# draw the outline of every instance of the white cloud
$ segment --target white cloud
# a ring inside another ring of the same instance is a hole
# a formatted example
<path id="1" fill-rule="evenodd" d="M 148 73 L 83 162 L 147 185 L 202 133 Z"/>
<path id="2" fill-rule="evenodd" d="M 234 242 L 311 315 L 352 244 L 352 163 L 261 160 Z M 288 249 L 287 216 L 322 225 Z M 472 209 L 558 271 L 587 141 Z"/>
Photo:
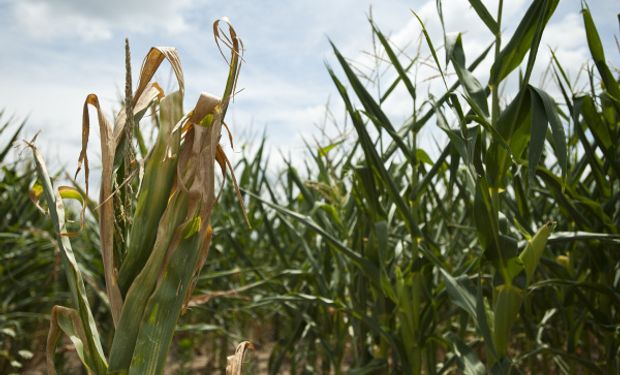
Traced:
<path id="1" fill-rule="evenodd" d="M 340 123 L 344 122 L 339 96 L 323 66 L 323 59 L 327 59 L 342 79 L 343 75 L 325 37 L 331 38 L 345 56 L 372 65 L 373 61 L 358 51 L 372 49 L 370 28 L 366 20 L 369 5 L 373 0 L 326 0 L 287 2 L 191 0 L 174 1 L 164 0 L 141 1 L 121 0 L 95 1 L 60 0 L 45 2 L 41 0 L 9 0 L 0 19 L 7 26 L 0 31 L 0 42 L 5 52 L 0 57 L 0 82 L 11 90 L 0 91 L 0 107 L 21 116 L 31 113 L 28 125 L 31 129 L 43 128 L 44 132 L 39 138 L 42 148 L 72 166 L 79 149 L 79 124 L 83 99 L 88 92 L 98 92 L 106 100 L 103 107 L 109 110 L 115 103 L 115 89 L 123 84 L 123 50 L 120 36 L 129 35 L 132 42 L 133 67 L 136 74 L 143 55 L 151 45 L 172 45 L 179 48 L 187 82 L 187 104 L 191 105 L 200 91 L 220 92 L 226 75 L 224 64 L 214 46 L 210 26 L 213 19 L 223 15 L 229 15 L 247 46 L 246 63 L 241 72 L 239 87 L 244 89 L 231 108 L 229 120 L 238 141 L 245 128 L 255 128 L 259 136 L 266 127 L 270 147 L 286 149 L 296 158 L 303 158 L 301 138 L 320 134 L 313 125 L 322 120 L 324 102 L 331 96 L 335 115 Z M 382 2 L 374 0 L 373 15 L 378 26 L 399 47 L 410 44 L 407 54 L 413 56 L 422 28 L 408 9 L 414 9 L 425 23 L 437 48 L 443 44 L 442 33 L 433 0 L 399 1 Z M 547 46 L 554 48 L 572 76 L 589 57 L 577 2 L 563 2 L 551 21 L 540 49 L 538 75 L 548 64 Z M 492 36 L 466 0 L 444 0 L 443 10 L 448 32 L 461 32 L 469 63 L 492 41 Z M 400 87 L 385 104 L 385 109 L 397 128 L 411 112 L 411 100 L 404 88 Z M 504 45 L 520 20 L 529 2 L 525 0 L 504 1 Z M 423 101 L 428 91 L 439 91 L 443 85 L 439 79 L 426 80 L 437 72 L 424 64 L 417 70 L 418 96 Z M 602 23 L 600 31 L 606 45 L 616 30 L 612 8 L 598 3 L 592 13 L 603 13 L 596 20 L 605 20 L 604 14 L 611 14 L 606 31 Z M 475 73 L 482 84 L 486 83 L 493 53 Z M 381 84 L 384 90 L 396 74 L 392 67 L 388 67 Z M 159 81 L 165 86 L 168 71 L 165 67 Z M 428 50 L 422 41 L 422 56 L 429 58 Z M 608 59 L 617 56 L 614 48 L 609 48 Z M 494 15 L 494 1 L 485 1 Z M 430 134 L 423 142 L 431 143 L 435 134 Z M 445 65 L 443 51 L 439 51 L 439 60 Z M 97 43 L 73 43 L 76 40 L 101 42 Z"/>
<path id="2" fill-rule="evenodd" d="M 67 35 L 74 34 L 87 41 L 96 40 L 103 40 L 111 38 L 111 32 L 104 21 L 97 19 L 89 19 L 78 14 L 72 13 L 55 14 L 49 3 L 35 2 L 20 2 L 15 5 L 14 11 L 16 19 L 21 27 L 30 35 L 38 39 L 47 39 L 62 35 Z"/>
<path id="3" fill-rule="evenodd" d="M 94 41 L 110 39 L 115 31 L 126 31 L 145 33 L 156 30 L 163 30 L 170 33 L 177 33 L 187 30 L 188 26 L 183 16 L 183 11 L 191 4 L 191 0 L 171 1 L 160 0 L 142 1 L 113 0 L 101 1 L 58 0 L 53 2 L 38 0 L 21 0 L 13 2 L 13 13 L 16 27 L 34 38 L 41 40 L 52 40 L 56 38 L 77 38 L 84 41 Z"/>
<path id="4" fill-rule="evenodd" d="M 554 50 L 558 59 L 563 65 L 568 74 L 574 79 L 581 66 L 590 60 L 590 56 L 586 41 L 586 36 L 585 31 L 581 17 L 578 13 L 569 13 L 560 19 L 552 20 L 546 30 L 541 43 L 540 51 L 541 65 L 549 61 L 551 56 L 549 49 Z"/>

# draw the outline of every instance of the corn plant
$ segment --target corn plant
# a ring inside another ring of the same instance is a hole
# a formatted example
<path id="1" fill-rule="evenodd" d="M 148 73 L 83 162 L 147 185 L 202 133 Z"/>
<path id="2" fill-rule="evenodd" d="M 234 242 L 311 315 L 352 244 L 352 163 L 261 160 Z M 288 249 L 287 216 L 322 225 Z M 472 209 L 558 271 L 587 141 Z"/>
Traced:
<path id="1" fill-rule="evenodd" d="M 36 177 L 32 163 L 21 159 L 11 160 L 10 152 L 23 130 L 25 123 L 15 126 L 14 121 L 3 116 L 5 111 L 0 111 L 0 134 L 4 138 L 0 147 L 0 255 L 0 293 L 2 300 L 0 307 L 0 373 L 15 373 L 23 369 L 25 363 L 32 358 L 35 345 L 43 341 L 45 330 L 42 335 L 41 329 L 45 322 L 45 314 L 53 304 L 65 300 L 65 295 L 59 289 L 59 285 L 54 279 L 55 252 L 48 235 L 49 224 L 41 217 L 24 192 L 29 189 Z"/>
<path id="2" fill-rule="evenodd" d="M 35 198 L 42 196 L 53 223 L 72 298 L 72 307 L 55 306 L 52 310 L 51 325 L 47 341 L 47 365 L 49 373 L 55 374 L 54 351 L 63 333 L 71 340 L 87 372 L 94 374 L 163 374 L 167 353 L 180 315 L 191 295 L 195 280 L 206 259 L 213 231 L 210 220 L 216 201 L 216 164 L 225 175 L 229 163 L 219 143 L 222 128 L 229 103 L 234 93 L 241 61 L 242 45 L 232 25 L 226 19 L 215 22 L 213 28 L 218 49 L 222 43 L 230 50 L 229 71 L 222 98 L 202 93 L 192 111 L 183 113 L 184 80 L 177 50 L 169 47 L 153 47 L 144 59 L 136 90 L 132 90 L 129 49 L 127 44 L 127 68 L 125 101 L 112 126 L 106 118 L 95 94 L 88 95 L 84 103 L 82 125 L 82 149 L 78 162 L 78 173 L 83 168 L 86 181 L 84 195 L 76 187 L 54 187 L 41 154 L 32 141 L 27 143 L 33 152 L 40 183 L 32 189 Z M 89 169 L 87 150 L 90 128 L 90 107 L 95 109 L 101 141 L 101 181 L 99 201 L 93 212 L 98 221 L 106 294 L 114 327 L 114 332 L 107 356 L 89 303 L 83 275 L 76 261 L 71 238 L 79 229 L 67 220 L 63 200 L 76 198 L 82 205 L 82 223 L 88 205 Z M 152 78 L 164 59 L 170 63 L 178 83 L 178 90 L 167 95 Z M 148 147 L 138 124 L 150 112 L 157 126 L 157 137 L 152 146 Z M 223 33 L 222 26 L 228 27 L 227 33 Z"/>
<path id="3" fill-rule="evenodd" d="M 45 339 L 49 326 L 49 312 L 54 305 L 70 303 L 68 288 L 60 267 L 60 254 L 53 235 L 52 223 L 38 212 L 26 193 L 37 181 L 37 172 L 34 162 L 19 152 L 13 160 L 10 151 L 20 144 L 19 140 L 26 123 L 14 127 L 11 118 L 0 126 L 0 135 L 8 134 L 7 142 L 2 144 L 0 155 L 0 194 L 2 198 L 0 228 L 0 251 L 1 255 L 0 279 L 2 302 L 0 309 L 0 333 L 2 343 L 0 351 L 0 373 L 13 373 L 17 371 L 27 371 L 39 365 L 45 358 L 38 349 L 45 346 Z M 82 249 L 76 259 L 87 283 L 97 295 L 101 292 L 99 277 L 101 273 L 96 249 L 97 240 L 93 234 L 94 228 L 92 220 L 88 220 L 79 236 L 72 238 L 73 243 Z M 107 322 L 102 298 L 96 298 L 91 306 L 94 315 L 102 324 Z M 71 207 L 67 207 L 67 215 L 74 218 L 76 211 Z M 51 175 L 54 180 L 62 175 L 59 170 Z M 102 328 L 106 332 L 106 323 Z"/>
<path id="4" fill-rule="evenodd" d="M 607 64 L 594 23 L 585 4 L 582 12 L 588 43 L 596 69 L 589 70 L 590 91 L 578 93 L 557 58 L 550 63 L 553 80 L 562 94 L 563 103 L 530 82 L 544 29 L 559 2 L 545 0 L 532 2 L 512 36 L 502 35 L 502 1 L 494 17 L 480 1 L 469 1 L 495 39 L 493 44 L 467 64 L 465 35 L 444 35 L 445 62 L 441 61 L 432 37 L 421 22 L 422 38 L 430 47 L 430 59 L 445 90 L 441 96 L 421 97 L 415 71 L 422 62 L 418 55 L 406 61 L 375 23 L 370 23 L 374 37 L 396 77 L 376 96 L 353 65 L 334 45 L 334 54 L 345 79 L 328 67 L 356 136 L 308 146 L 310 158 L 300 167 L 285 159 L 285 168 L 274 173 L 262 148 L 240 162 L 240 183 L 251 198 L 246 204 L 255 229 L 251 232 L 237 230 L 242 213 L 231 211 L 220 213 L 214 268 L 197 282 L 208 312 L 223 308 L 248 320 L 243 326 L 251 325 L 253 317 L 271 318 L 275 343 L 270 359 L 269 372 L 378 374 L 387 373 L 519 373 L 617 373 L 620 340 L 618 335 L 619 223 L 617 155 L 618 119 L 618 84 Z M 398 126 L 381 107 L 400 84 L 410 94 L 412 116 Z M 448 141 L 436 155 L 420 146 L 420 129 L 432 127 L 447 134 Z M 235 293 L 228 300 L 207 298 L 215 279 Z M 485 85 L 477 79 L 479 63 L 488 58 L 494 60 Z M 500 88 L 509 78 L 517 79 L 517 93 L 501 99 Z M 232 288 L 229 275 L 237 277 Z M 249 302 L 238 297 L 247 293 Z"/>

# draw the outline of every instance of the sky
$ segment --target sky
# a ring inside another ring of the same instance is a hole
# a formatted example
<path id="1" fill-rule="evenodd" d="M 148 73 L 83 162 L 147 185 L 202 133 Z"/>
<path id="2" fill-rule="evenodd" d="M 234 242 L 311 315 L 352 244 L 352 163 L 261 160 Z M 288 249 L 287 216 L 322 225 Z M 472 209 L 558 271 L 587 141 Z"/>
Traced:
<path id="1" fill-rule="evenodd" d="M 368 19 L 369 13 L 394 45 L 404 50 L 403 60 L 420 50 L 423 57 L 429 55 L 424 43 L 420 44 L 420 26 L 411 11 L 415 11 L 425 23 L 436 46 L 441 46 L 443 38 L 434 0 L 313 0 L 280 1 L 270 0 L 148 0 L 92 0 L 0 0 L 0 85 L 0 109 L 19 120 L 27 118 L 26 136 L 41 131 L 37 142 L 51 164 L 74 169 L 80 148 L 82 105 L 89 92 L 98 94 L 109 119 L 117 109 L 124 82 L 124 38 L 128 37 L 131 43 L 135 82 L 143 58 L 152 45 L 174 46 L 178 49 L 186 78 L 186 109 L 193 105 L 200 92 L 221 93 L 228 68 L 215 46 L 211 29 L 214 19 L 226 16 L 232 21 L 246 48 L 238 88 L 243 90 L 237 96 L 228 113 L 228 122 L 236 138 L 252 147 L 265 132 L 271 151 L 277 150 L 298 160 L 304 156 L 304 140 L 320 139 L 320 129 L 328 102 L 338 122 L 345 117 L 324 64 L 331 64 L 342 77 L 329 44 L 329 39 L 363 71 L 370 72 L 379 60 L 372 57 L 373 47 Z M 548 65 L 550 48 L 554 50 L 574 79 L 589 58 L 578 0 L 562 0 L 546 29 L 534 77 L 541 77 Z M 447 32 L 461 32 L 469 62 L 494 39 L 465 0 L 444 0 L 443 10 Z M 620 66 L 619 52 L 614 38 L 618 36 L 618 0 L 590 0 L 589 4 L 606 49 L 607 59 L 613 66 Z M 404 89 L 399 89 L 385 105 L 385 110 L 397 126 L 410 114 L 411 103 Z M 509 36 L 531 2 L 524 0 L 504 1 L 504 33 Z M 414 73 L 420 92 L 433 92 L 437 87 L 436 71 L 423 63 Z M 172 81 L 167 65 L 156 78 L 169 93 Z M 487 60 L 475 74 L 484 85 L 491 61 Z M 388 83 L 395 73 L 384 65 L 380 66 L 381 82 Z M 430 131 L 419 142 L 433 143 L 438 135 Z M 493 15 L 497 0 L 485 1 Z M 96 145 L 96 132 L 91 132 L 91 145 Z M 509 84 L 505 89 L 507 98 L 511 94 Z"/>

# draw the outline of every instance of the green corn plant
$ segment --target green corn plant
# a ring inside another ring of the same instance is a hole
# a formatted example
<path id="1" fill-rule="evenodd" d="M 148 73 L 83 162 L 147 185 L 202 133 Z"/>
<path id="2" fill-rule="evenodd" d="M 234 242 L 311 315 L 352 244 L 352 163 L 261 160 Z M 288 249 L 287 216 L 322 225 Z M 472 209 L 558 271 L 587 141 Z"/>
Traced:
<path id="1" fill-rule="evenodd" d="M 26 364 L 33 356 L 34 349 L 44 341 L 47 326 L 45 316 L 53 304 L 64 302 L 66 295 L 59 289 L 60 284 L 54 276 L 55 262 L 55 252 L 48 235 L 49 223 L 41 217 L 25 193 L 37 178 L 32 163 L 19 157 L 11 161 L 11 152 L 22 133 L 26 122 L 16 125 L 14 119 L 7 119 L 4 111 L 0 111 L 0 135 L 2 139 L 0 146 L 0 217 L 0 293 L 2 300 L 0 307 L 0 373 L 16 373 L 24 370 Z"/>
<path id="2" fill-rule="evenodd" d="M 210 222 L 216 200 L 216 165 L 225 173 L 229 163 L 219 143 L 221 132 L 229 102 L 234 94 L 241 61 L 242 45 L 232 25 L 226 19 L 215 21 L 213 28 L 218 48 L 222 42 L 230 49 L 229 72 L 222 98 L 202 93 L 192 111 L 183 113 L 184 80 L 178 54 L 173 47 L 153 47 L 143 62 L 136 91 L 132 90 L 128 46 L 126 96 L 123 108 L 115 119 L 114 127 L 104 116 L 96 95 L 90 94 L 84 103 L 82 141 L 78 170 L 84 168 L 86 198 L 88 194 L 89 161 L 86 153 L 90 129 L 90 108 L 95 108 L 100 132 L 102 167 L 100 194 L 96 215 L 99 222 L 99 232 L 107 298 L 114 326 L 114 333 L 106 355 L 88 299 L 83 276 L 77 263 L 70 238 L 74 231 L 67 222 L 63 199 L 78 199 L 83 206 L 82 216 L 87 207 L 86 200 L 76 188 L 58 188 L 53 185 L 41 154 L 32 141 L 27 143 L 34 155 L 40 186 L 34 189 L 36 197 L 42 196 L 52 221 L 72 297 L 72 308 L 57 306 L 53 308 L 47 344 L 48 373 L 55 373 L 54 352 L 61 335 L 66 334 L 72 342 L 87 372 L 94 374 L 163 374 L 167 353 L 180 315 L 189 300 L 198 274 L 206 259 L 213 231 Z M 166 95 L 158 84 L 151 80 L 164 59 L 169 62 L 177 78 L 178 90 Z M 139 125 L 148 110 L 152 112 L 158 128 L 157 137 L 152 147 L 147 147 Z"/>
<path id="3" fill-rule="evenodd" d="M 336 66 L 327 68 L 348 115 L 347 126 L 328 113 L 326 124 L 342 131 L 338 137 L 307 145 L 308 157 L 299 165 L 284 157 L 282 168 L 274 168 L 264 140 L 257 148 L 245 150 L 235 169 L 246 196 L 245 205 L 253 228 L 240 227 L 245 211 L 234 208 L 239 196 L 231 189 L 221 191 L 220 203 L 232 209 L 212 211 L 213 234 L 209 259 L 202 273 L 187 283 L 196 286 L 194 295 L 182 292 L 190 308 L 178 327 L 185 341 L 204 344 L 215 364 L 210 370 L 225 372 L 230 342 L 243 340 L 252 331 L 258 347 L 272 348 L 266 370 L 270 373 L 400 374 L 491 373 L 595 374 L 618 373 L 620 236 L 618 140 L 618 84 L 587 6 L 583 5 L 582 15 L 593 63 L 586 70 L 587 87 L 577 87 L 556 56 L 550 60 L 547 84 L 554 84 L 560 92 L 559 100 L 531 82 L 535 65 L 540 67 L 540 40 L 558 1 L 532 1 L 513 35 L 502 34 L 503 1 L 498 2 L 498 14 L 492 16 L 482 1 L 469 1 L 495 41 L 472 61 L 467 48 L 467 34 L 443 35 L 445 57 L 422 22 L 419 43 L 430 46 L 428 59 L 401 53 L 373 21 L 370 25 L 377 60 L 384 64 L 369 75 L 334 47 Z M 199 222 L 190 215 L 190 196 L 179 189 L 180 165 L 190 126 L 180 125 L 193 115 L 183 115 L 179 91 L 165 96 L 148 84 L 142 91 L 125 95 L 135 115 L 122 111 L 116 123 L 134 123 L 104 134 L 115 141 L 102 152 L 111 167 L 103 172 L 107 199 L 94 204 L 67 187 L 58 190 L 61 199 L 81 199 L 99 222 L 107 217 L 114 225 L 100 231 L 118 275 L 108 275 L 117 289 L 116 330 L 122 334 L 101 334 L 106 371 L 143 373 L 154 367 L 141 361 L 165 351 L 164 325 L 154 325 L 163 310 L 177 312 L 175 303 L 165 304 L 171 286 L 149 270 L 167 270 L 160 275 L 178 275 L 179 250 L 195 249 L 192 235 Z M 74 311 L 58 308 L 52 314 L 58 330 L 71 333 L 79 353 L 94 369 L 99 349 L 83 332 L 95 332 L 81 318 L 79 298 Z M 410 98 L 411 116 L 398 124 L 383 107 L 399 90 Z M 424 96 L 416 73 L 421 65 L 435 67 L 442 93 Z M 148 148 L 137 122 L 151 109 L 159 131 L 154 146 Z M 431 129 L 447 134 L 447 141 L 433 150 L 419 132 Z M 491 60 L 488 82 L 481 82 L 480 63 Z M 500 97 L 501 88 L 511 79 L 517 81 L 515 92 Z M 387 70 L 388 84 L 373 85 Z M 66 234 L 76 233 L 76 225 L 67 221 Z M 164 337 L 157 345 L 147 345 L 155 337 Z M 138 323 L 130 324 L 130 317 L 140 315 Z M 173 229 L 147 230 L 156 225 Z M 437 2 L 440 23 L 442 2 Z M 73 236 L 70 244 L 81 249 Z"/>
<path id="4" fill-rule="evenodd" d="M 44 345 L 49 323 L 49 312 L 54 305 L 70 303 L 66 283 L 61 273 L 59 248 L 55 245 L 52 223 L 40 213 L 32 202 L 41 191 L 37 182 L 37 172 L 34 162 L 20 153 L 12 160 L 11 149 L 16 147 L 26 123 L 14 127 L 14 131 L 10 133 L 12 122 L 10 118 L 0 126 L 0 134 L 9 133 L 8 142 L 2 145 L 0 156 L 0 193 L 2 197 L 0 230 L 2 261 L 0 273 L 2 304 L 0 310 L 0 330 L 2 337 L 0 372 L 28 371 L 44 360 L 37 349 Z M 99 255 L 96 250 L 97 242 L 92 221 L 88 220 L 79 236 L 72 238 L 73 242 L 82 249 L 76 259 L 88 285 L 93 289 L 98 297 L 102 295 L 98 281 L 100 273 L 97 259 Z M 95 316 L 105 323 L 105 309 L 101 308 L 104 298 L 96 298 L 92 307 Z M 66 213 L 70 220 L 80 213 L 69 206 Z M 68 193 L 67 187 L 59 187 L 61 194 Z M 61 172 L 54 172 L 52 179 L 60 178 Z M 25 194 L 34 185 L 32 195 Z"/>
<path id="5" fill-rule="evenodd" d="M 441 62 L 432 37 L 422 23 L 421 40 L 430 45 L 430 63 L 435 66 L 445 90 L 442 95 L 421 98 L 415 77 L 420 58 L 401 55 L 375 23 L 371 24 L 374 39 L 394 76 L 376 96 L 362 73 L 334 47 L 337 62 L 345 78 L 328 68 L 352 126 L 348 136 L 307 147 L 309 157 L 300 167 L 285 159 L 283 169 L 271 172 L 262 148 L 239 163 L 240 182 L 250 199 L 247 203 L 249 216 L 256 219 L 252 232 L 235 230 L 242 212 L 223 213 L 224 235 L 218 237 L 213 267 L 197 285 L 208 296 L 208 283 L 217 278 L 222 288 L 238 291 L 235 298 L 210 300 L 202 308 L 210 313 L 223 306 L 251 322 L 254 317 L 271 318 L 275 343 L 269 360 L 268 372 L 322 373 L 509 373 L 521 370 L 544 373 L 616 373 L 618 315 L 613 304 L 618 302 L 618 221 L 616 157 L 617 112 L 613 80 L 587 7 L 582 13 L 597 72 L 589 72 L 591 90 L 587 95 L 576 91 L 556 58 L 550 66 L 565 103 L 558 104 L 546 91 L 530 83 L 544 29 L 558 1 L 532 1 L 512 36 L 501 35 L 503 2 L 499 2 L 498 15 L 492 17 L 481 1 L 469 2 L 495 38 L 494 43 L 471 62 L 466 62 L 466 37 L 444 35 L 446 64 Z M 413 103 L 411 117 L 398 126 L 381 107 L 401 85 Z M 419 131 L 433 127 L 446 133 L 448 140 L 435 154 L 420 142 Z M 488 83 L 479 82 L 477 68 L 484 59 L 493 59 Z M 518 79 L 517 91 L 509 98 L 500 98 L 500 88 L 510 78 Z M 239 274 L 232 286 L 223 275 Z M 237 258 L 243 259 L 243 268 L 235 268 Z M 452 77 L 445 73 L 450 67 L 456 74 Z"/>

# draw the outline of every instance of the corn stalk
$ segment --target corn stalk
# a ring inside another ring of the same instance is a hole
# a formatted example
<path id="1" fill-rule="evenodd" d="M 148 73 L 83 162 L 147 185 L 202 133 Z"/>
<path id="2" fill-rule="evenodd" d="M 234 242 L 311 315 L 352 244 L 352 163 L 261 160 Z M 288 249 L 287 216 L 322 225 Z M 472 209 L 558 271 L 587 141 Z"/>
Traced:
<path id="1" fill-rule="evenodd" d="M 88 95 L 84 104 L 82 127 L 82 150 L 79 157 L 77 175 L 83 167 L 85 178 L 85 193 L 88 197 L 89 165 L 87 151 L 90 128 L 90 107 L 95 109 L 100 132 L 102 167 L 99 203 L 97 213 L 107 296 L 115 329 L 108 357 L 104 354 L 96 323 L 90 308 L 83 279 L 71 246 L 63 200 L 73 198 L 81 201 L 85 210 L 85 200 L 76 188 L 57 189 L 52 183 L 41 154 L 32 141 L 28 143 L 34 155 L 41 186 L 33 198 L 43 196 L 54 225 L 73 300 L 73 308 L 54 306 L 47 346 L 47 365 L 49 374 L 56 374 L 54 359 L 55 348 L 63 332 L 71 339 L 88 374 L 163 374 L 167 352 L 172 340 L 177 321 L 193 290 L 194 281 L 206 259 L 212 234 L 210 220 L 216 201 L 215 173 L 217 164 L 225 176 L 229 162 L 219 143 L 227 108 L 234 93 L 241 62 L 242 44 L 230 22 L 223 18 L 215 22 L 213 28 L 216 44 L 222 53 L 222 43 L 230 50 L 229 71 L 222 98 L 205 93 L 201 94 L 194 108 L 187 113 L 183 113 L 184 79 L 177 50 L 169 47 L 153 47 L 144 59 L 136 90 L 132 93 L 128 48 L 127 53 L 127 91 L 125 105 L 117 115 L 113 126 L 106 118 L 95 94 Z M 167 95 L 152 78 L 164 60 L 170 62 L 178 83 L 178 90 Z M 158 137 L 150 149 L 146 149 L 138 124 L 148 110 L 155 114 L 158 127 Z M 134 142 L 140 149 L 141 161 L 134 149 Z"/>

